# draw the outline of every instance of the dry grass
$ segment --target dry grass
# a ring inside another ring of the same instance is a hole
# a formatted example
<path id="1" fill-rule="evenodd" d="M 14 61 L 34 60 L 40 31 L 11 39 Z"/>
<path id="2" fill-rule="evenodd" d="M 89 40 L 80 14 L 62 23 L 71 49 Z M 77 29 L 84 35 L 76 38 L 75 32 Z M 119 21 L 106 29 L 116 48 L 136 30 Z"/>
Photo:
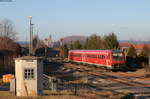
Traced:
<path id="1" fill-rule="evenodd" d="M 9 96 L 0 96 L 1 99 L 91 99 L 89 98 L 85 98 L 77 96 L 71 96 L 65 95 L 67 96 L 64 95 L 60 96 L 62 95 L 57 96 L 51 95 L 53 96 L 45 96 L 31 97 L 23 97 Z"/>
<path id="2" fill-rule="evenodd" d="M 78 95 L 74 95 L 70 92 L 66 91 L 57 92 L 53 91 L 45 91 L 44 93 L 48 95 L 44 96 L 39 96 L 35 97 L 37 96 L 31 97 L 18 97 L 13 95 L 8 91 L 0 91 L 0 99 L 100 99 L 95 96 L 97 95 L 91 94 L 86 94 L 78 93 Z"/>
<path id="3" fill-rule="evenodd" d="M 46 95 L 73 95 L 73 92 L 65 90 L 61 91 L 57 91 L 59 92 L 55 91 L 45 90 L 43 93 Z"/>

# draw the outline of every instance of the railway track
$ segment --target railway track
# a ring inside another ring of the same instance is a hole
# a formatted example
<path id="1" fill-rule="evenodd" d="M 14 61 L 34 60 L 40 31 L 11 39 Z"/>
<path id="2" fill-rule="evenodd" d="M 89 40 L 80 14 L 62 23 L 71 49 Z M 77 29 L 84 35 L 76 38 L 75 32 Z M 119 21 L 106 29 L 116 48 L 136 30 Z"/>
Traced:
<path id="1" fill-rule="evenodd" d="M 129 86 L 136 87 L 145 87 L 150 89 L 150 84 L 146 84 L 140 83 L 134 80 L 141 77 L 130 77 L 129 75 L 129 77 L 125 74 L 127 73 L 122 72 L 116 73 L 118 72 L 111 72 L 105 69 L 100 68 L 96 67 L 91 67 L 93 66 L 89 67 L 91 66 L 78 65 L 70 63 L 65 63 L 65 66 L 67 66 L 67 68 L 73 69 L 82 73 L 85 73 L 91 75 L 95 77 L 96 76 L 97 78 L 101 78 L 106 80 L 115 82 L 124 84 Z"/>
<path id="2" fill-rule="evenodd" d="M 114 87 L 115 88 L 118 89 L 118 88 L 122 90 L 123 89 L 127 89 L 128 91 L 128 88 L 132 90 L 133 89 L 138 91 L 138 90 L 142 91 L 146 89 L 145 93 L 146 92 L 148 88 L 148 92 L 150 92 L 150 83 L 144 83 L 140 81 L 139 80 L 144 78 L 145 79 L 143 76 L 133 75 L 128 75 L 128 73 L 126 72 L 113 72 L 109 70 L 103 69 L 105 68 L 100 68 L 95 66 L 80 64 L 76 64 L 64 61 L 60 59 L 53 59 L 49 61 L 52 62 L 58 63 L 56 62 L 63 64 L 63 66 L 62 71 L 65 72 L 58 77 L 69 74 L 66 72 L 70 71 L 76 75 L 74 76 L 78 76 L 78 74 L 81 75 L 79 74 L 83 75 L 83 79 L 85 77 L 91 84 L 89 85 L 94 86 L 95 86 L 93 90 L 100 90 L 104 88 L 104 90 L 115 91 Z M 80 75 L 79 78 L 76 80 L 74 81 L 76 82 L 78 82 L 79 79 L 80 81 Z M 73 80 L 72 82 L 74 82 Z"/>

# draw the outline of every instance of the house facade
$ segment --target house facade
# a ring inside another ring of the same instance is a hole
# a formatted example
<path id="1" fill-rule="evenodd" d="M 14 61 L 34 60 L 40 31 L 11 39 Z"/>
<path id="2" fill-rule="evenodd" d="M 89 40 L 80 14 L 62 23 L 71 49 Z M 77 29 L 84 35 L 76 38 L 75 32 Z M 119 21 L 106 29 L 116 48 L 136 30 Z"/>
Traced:
<path id="1" fill-rule="evenodd" d="M 145 45 L 150 49 L 150 44 L 136 44 L 131 43 L 127 42 L 122 42 L 124 43 L 119 43 L 120 48 L 123 52 L 124 50 L 124 52 L 127 57 L 128 50 L 130 46 L 133 46 L 136 50 L 137 55 L 139 55 L 142 50 L 144 46 Z"/>

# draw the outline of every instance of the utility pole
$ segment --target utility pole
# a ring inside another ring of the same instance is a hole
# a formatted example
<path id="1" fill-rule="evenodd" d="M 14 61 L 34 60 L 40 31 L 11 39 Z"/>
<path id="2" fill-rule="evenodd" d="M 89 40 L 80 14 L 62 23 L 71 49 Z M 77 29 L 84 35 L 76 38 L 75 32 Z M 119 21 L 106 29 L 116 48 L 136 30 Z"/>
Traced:
<path id="1" fill-rule="evenodd" d="M 1 23 L 0 25 L 0 36 L 2 36 L 3 32 L 2 34 L 3 31 L 3 27 Z"/>
<path id="2" fill-rule="evenodd" d="M 33 55 L 33 28 L 34 24 L 31 24 L 31 55 Z"/>
<path id="3" fill-rule="evenodd" d="M 32 20 L 32 16 L 28 16 L 29 20 L 29 25 L 30 29 L 29 27 L 30 34 L 29 47 L 29 54 L 30 56 L 33 55 L 33 27 Z"/>

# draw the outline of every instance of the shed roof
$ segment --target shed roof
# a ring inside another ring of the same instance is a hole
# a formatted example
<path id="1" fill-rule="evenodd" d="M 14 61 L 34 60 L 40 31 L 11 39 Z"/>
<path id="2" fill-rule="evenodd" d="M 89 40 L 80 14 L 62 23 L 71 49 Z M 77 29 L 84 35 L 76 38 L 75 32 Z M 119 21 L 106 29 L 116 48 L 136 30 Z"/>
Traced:
<path id="1" fill-rule="evenodd" d="M 42 60 L 43 58 L 42 57 L 30 56 L 22 56 L 24 57 L 15 58 L 15 60 Z"/>

